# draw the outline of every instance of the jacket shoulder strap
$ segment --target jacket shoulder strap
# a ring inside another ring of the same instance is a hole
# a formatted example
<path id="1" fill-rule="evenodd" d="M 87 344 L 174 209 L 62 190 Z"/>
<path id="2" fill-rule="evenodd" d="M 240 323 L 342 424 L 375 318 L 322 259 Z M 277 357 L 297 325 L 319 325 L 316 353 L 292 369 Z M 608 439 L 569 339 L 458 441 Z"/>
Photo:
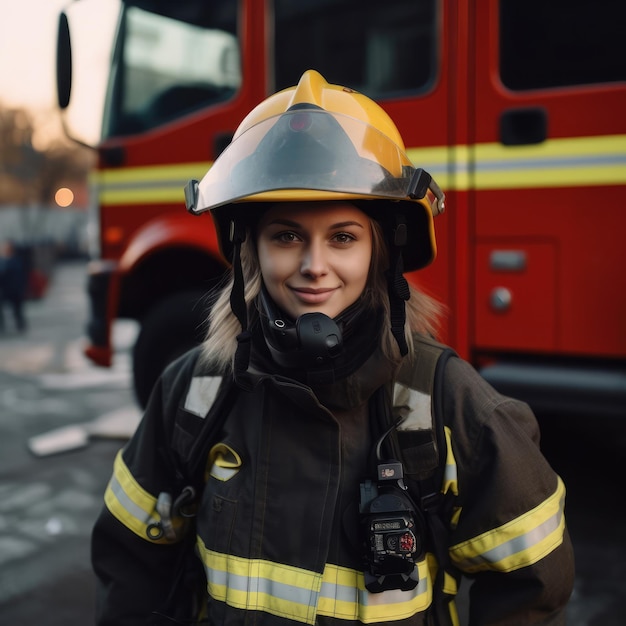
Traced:
<path id="1" fill-rule="evenodd" d="M 414 358 L 402 366 L 396 379 L 393 402 L 395 415 L 404 418 L 397 431 L 397 444 L 406 474 L 409 478 L 418 481 L 429 479 L 435 474 L 434 479 L 443 478 L 446 451 L 443 412 L 443 373 L 448 359 L 456 354 L 452 349 L 429 338 L 417 334 L 414 338 L 415 352 Z"/>
<path id="2" fill-rule="evenodd" d="M 416 358 L 412 361 L 410 371 L 400 372 L 399 383 L 408 385 L 427 407 L 422 408 L 430 415 L 430 428 L 423 428 L 418 446 L 414 445 L 416 435 L 398 430 L 398 439 L 402 463 L 409 471 L 407 484 L 410 494 L 424 515 L 432 548 L 438 563 L 437 573 L 433 588 L 433 603 L 430 610 L 436 623 L 443 626 L 452 624 L 448 604 L 450 597 L 444 593 L 445 572 L 449 566 L 448 539 L 449 531 L 447 521 L 450 503 L 441 491 L 445 469 L 447 450 L 443 406 L 444 371 L 448 359 L 458 355 L 450 348 L 426 337 L 416 336 L 415 341 Z M 423 460 L 414 459 L 423 454 Z"/>

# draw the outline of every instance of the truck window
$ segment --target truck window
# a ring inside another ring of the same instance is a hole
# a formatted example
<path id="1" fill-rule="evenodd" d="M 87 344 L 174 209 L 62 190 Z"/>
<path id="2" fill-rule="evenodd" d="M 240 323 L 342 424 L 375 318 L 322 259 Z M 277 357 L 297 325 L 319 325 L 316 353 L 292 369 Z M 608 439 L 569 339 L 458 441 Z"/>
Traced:
<path id="1" fill-rule="evenodd" d="M 513 90 L 526 90 L 620 81 L 626 80 L 626 40 L 623 31 L 626 20 L 626 4 L 621 0 L 597 0 L 591 4 L 588 0 L 501 0 L 499 5 L 500 19 L 500 73 L 503 84 Z"/>
<path id="2" fill-rule="evenodd" d="M 105 120 L 105 136 L 131 134 L 159 126 L 200 108 L 227 100 L 236 93 L 242 81 L 236 19 L 236 3 L 213 2 L 208 4 L 194 3 L 193 15 L 181 10 L 179 3 L 167 3 L 169 14 L 157 14 L 132 5 L 127 7 L 121 27 L 111 80 L 108 108 Z M 198 14 L 204 8 L 204 14 Z"/>
<path id="3" fill-rule="evenodd" d="M 413 0 L 327 0 L 274 0 L 274 76 L 276 90 L 295 84 L 305 69 L 317 69 L 331 83 L 348 85 L 375 99 L 384 99 L 407 93 L 425 92 L 432 87 L 436 79 L 436 0 L 417 1 Z"/>

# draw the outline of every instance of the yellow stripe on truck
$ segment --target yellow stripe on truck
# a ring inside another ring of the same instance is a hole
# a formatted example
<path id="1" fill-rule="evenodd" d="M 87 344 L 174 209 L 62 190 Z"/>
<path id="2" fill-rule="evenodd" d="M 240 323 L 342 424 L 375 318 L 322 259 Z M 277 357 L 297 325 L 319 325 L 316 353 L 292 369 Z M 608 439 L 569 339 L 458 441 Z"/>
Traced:
<path id="1" fill-rule="evenodd" d="M 471 190 L 619 185 L 626 184 L 626 134 L 609 136 L 551 139 L 536 145 L 508 146 L 497 143 L 486 143 L 473 146 L 462 145 L 407 149 L 407 154 L 415 165 L 423 168 L 433 175 L 444 190 Z M 104 170 L 95 173 L 92 179 L 98 191 L 100 203 L 106 205 L 158 204 L 184 203 L 183 189 L 189 178 L 201 179 L 211 165 L 211 161 L 185 164 L 134 167 Z"/>
<path id="2" fill-rule="evenodd" d="M 93 175 L 92 179 L 98 193 L 99 201 L 102 205 L 154 204 L 184 203 L 184 187 L 191 178 L 201 179 L 213 163 L 211 162 L 198 162 L 184 164 L 134 167 L 119 169 L 108 169 L 97 172 Z"/>
<path id="3" fill-rule="evenodd" d="M 626 134 L 595 137 L 552 139 L 535 145 L 507 146 L 497 143 L 478 144 L 474 146 L 454 146 L 437 150 L 412 148 L 406 152 L 416 166 L 422 167 L 434 176 L 441 187 L 447 190 L 461 190 L 514 189 L 518 188 L 622 185 L 626 183 Z"/>

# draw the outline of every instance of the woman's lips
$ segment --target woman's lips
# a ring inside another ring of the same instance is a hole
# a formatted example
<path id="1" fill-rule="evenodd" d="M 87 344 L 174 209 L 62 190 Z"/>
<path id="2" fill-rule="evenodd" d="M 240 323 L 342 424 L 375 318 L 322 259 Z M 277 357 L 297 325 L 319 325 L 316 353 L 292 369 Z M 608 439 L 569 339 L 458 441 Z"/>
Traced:
<path id="1" fill-rule="evenodd" d="M 320 304 L 326 302 L 332 295 L 335 291 L 335 288 L 314 289 L 310 288 L 296 288 L 290 287 L 291 290 L 298 299 L 307 304 Z"/>

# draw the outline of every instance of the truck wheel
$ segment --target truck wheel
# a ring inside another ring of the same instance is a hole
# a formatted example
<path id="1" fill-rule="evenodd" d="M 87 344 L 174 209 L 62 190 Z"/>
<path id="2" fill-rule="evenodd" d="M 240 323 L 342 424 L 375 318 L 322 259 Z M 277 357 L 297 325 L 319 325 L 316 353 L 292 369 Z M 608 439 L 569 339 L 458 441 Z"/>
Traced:
<path id="1" fill-rule="evenodd" d="M 205 335 L 208 307 L 201 292 L 184 292 L 167 297 L 150 310 L 142 321 L 141 328 L 133 350 L 133 373 L 134 389 L 137 401 L 143 409 L 146 405 L 155 382 L 166 366 L 179 356 L 200 343 Z"/>

